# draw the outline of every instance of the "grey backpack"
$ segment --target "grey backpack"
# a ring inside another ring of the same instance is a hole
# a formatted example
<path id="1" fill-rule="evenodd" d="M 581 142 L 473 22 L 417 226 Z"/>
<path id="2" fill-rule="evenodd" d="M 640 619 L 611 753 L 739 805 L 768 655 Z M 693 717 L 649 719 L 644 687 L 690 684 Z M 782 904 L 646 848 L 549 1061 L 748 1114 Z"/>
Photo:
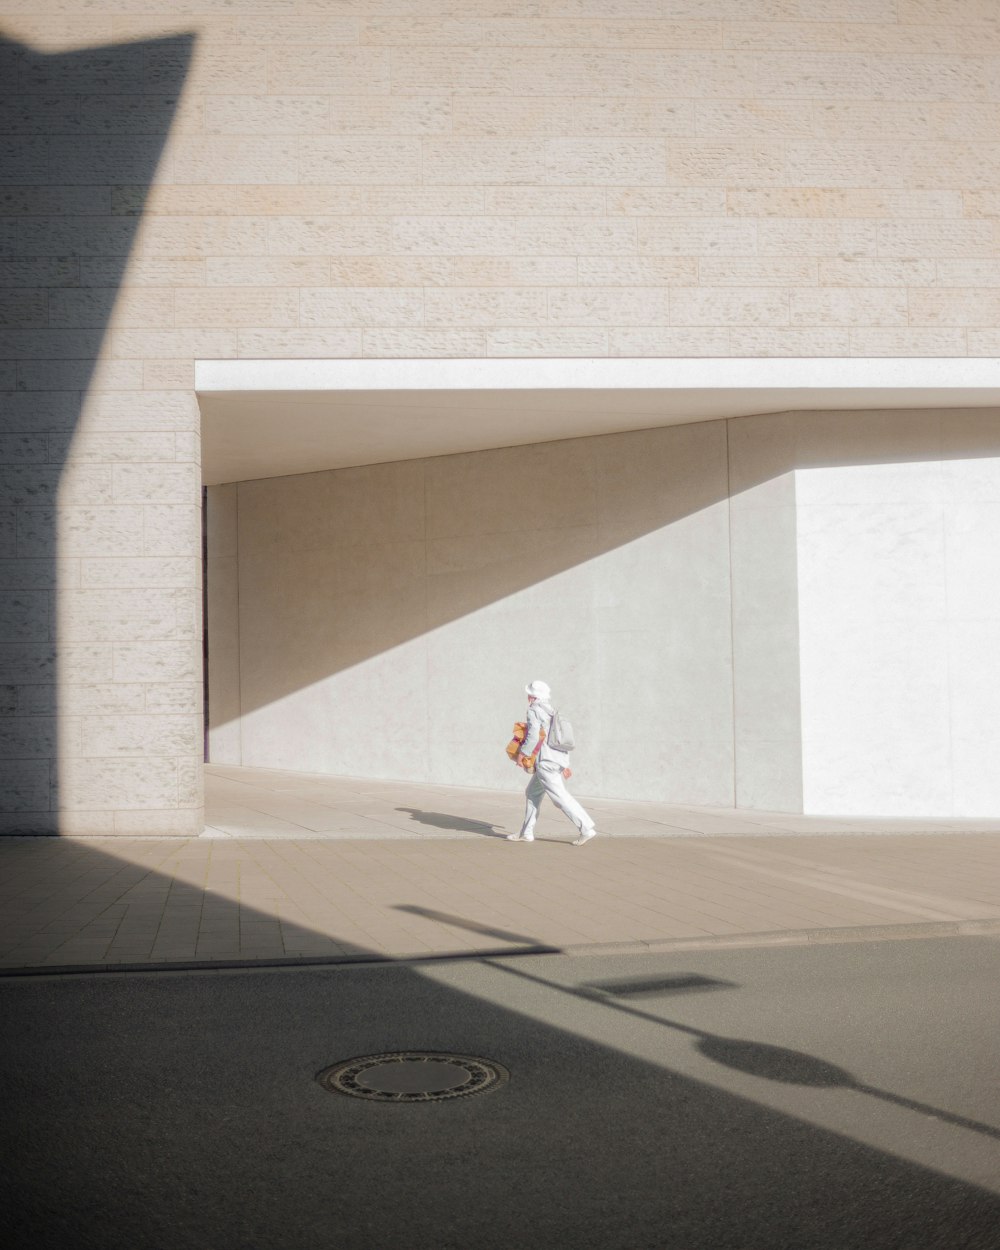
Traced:
<path id="1" fill-rule="evenodd" d="M 551 748 L 559 751 L 568 752 L 574 749 L 575 743 L 574 731 L 571 722 L 557 710 L 554 710 L 551 718 L 546 740 L 547 745 Z"/>

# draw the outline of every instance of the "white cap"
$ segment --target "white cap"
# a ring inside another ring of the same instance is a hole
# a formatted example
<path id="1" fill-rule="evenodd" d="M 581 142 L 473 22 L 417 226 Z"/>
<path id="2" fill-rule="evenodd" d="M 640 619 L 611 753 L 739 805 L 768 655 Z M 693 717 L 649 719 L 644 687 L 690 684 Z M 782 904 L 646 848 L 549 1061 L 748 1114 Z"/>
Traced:
<path id="1" fill-rule="evenodd" d="M 526 692 L 529 696 L 544 700 L 548 700 L 551 695 L 551 688 L 545 681 L 539 680 L 535 680 L 526 685 Z"/>

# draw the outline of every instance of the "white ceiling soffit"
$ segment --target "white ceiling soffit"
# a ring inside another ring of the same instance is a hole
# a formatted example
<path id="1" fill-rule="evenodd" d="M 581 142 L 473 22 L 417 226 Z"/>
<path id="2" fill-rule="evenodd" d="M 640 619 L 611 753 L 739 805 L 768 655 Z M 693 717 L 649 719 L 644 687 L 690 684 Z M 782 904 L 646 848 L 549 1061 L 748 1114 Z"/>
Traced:
<path id="1" fill-rule="evenodd" d="M 233 360 L 196 362 L 196 384 L 202 415 L 202 453 L 204 482 L 212 484 L 519 445 L 674 424 L 792 410 L 1000 407 L 1000 360 L 978 358 L 886 359 L 615 359 L 327 360 Z"/>

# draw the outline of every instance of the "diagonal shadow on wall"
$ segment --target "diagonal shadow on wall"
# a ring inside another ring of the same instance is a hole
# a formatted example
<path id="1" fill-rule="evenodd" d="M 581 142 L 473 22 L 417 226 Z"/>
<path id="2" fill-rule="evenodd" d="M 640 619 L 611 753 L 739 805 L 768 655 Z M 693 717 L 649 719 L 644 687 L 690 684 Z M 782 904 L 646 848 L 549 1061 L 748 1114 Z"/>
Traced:
<path id="1" fill-rule="evenodd" d="M 108 328 L 145 203 L 187 73 L 195 36 L 179 35 L 161 39 L 48 54 L 0 37 L 2 156 L 0 163 L 0 308 L 0 489 L 0 584 L 7 602 L 0 619 L 0 709 L 3 758 L 0 762 L 0 831 L 60 832 L 59 720 L 72 710 L 58 705 L 61 671 L 56 606 L 60 584 L 72 586 L 72 556 L 100 552 L 101 507 L 112 502 L 110 469 L 104 464 L 69 464 L 98 358 L 107 352 Z M 73 644 L 86 669 L 88 644 Z"/>
<path id="2" fill-rule="evenodd" d="M 249 711 L 339 670 L 650 535 L 782 475 L 806 468 L 911 463 L 953 457 L 994 456 L 1000 453 L 1000 413 L 983 409 L 980 430 L 963 438 L 961 447 L 948 446 L 949 413 L 921 411 L 795 414 L 804 427 L 826 423 L 825 437 L 772 442 L 766 433 L 759 448 L 747 443 L 738 461 L 727 459 L 726 426 L 745 431 L 752 422 L 784 421 L 785 413 L 696 424 L 238 483 L 240 588 L 263 613 L 258 624 L 245 604 L 239 639 L 254 673 L 242 692 L 242 711 Z M 291 667 L 260 662 L 277 625 L 290 636 L 283 657 Z M 856 460 L 843 455 L 843 443 L 856 433 L 863 452 Z M 865 447 L 881 441 L 881 453 Z"/>
<path id="3" fill-rule="evenodd" d="M 396 759 L 381 751 L 381 732 L 364 732 L 374 776 L 496 785 L 499 778 L 449 776 L 447 757 L 457 743 L 490 759 L 509 724 L 492 710 L 515 703 L 524 679 L 540 672 L 573 694 L 585 741 L 596 742 L 601 727 L 638 719 L 652 735 L 665 726 L 662 750 L 644 754 L 633 781 L 664 770 L 663 756 L 678 762 L 679 775 L 694 775 L 706 759 L 715 790 L 676 796 L 676 801 L 732 804 L 733 671 L 760 706 L 761 739 L 745 747 L 760 757 L 785 751 L 791 775 L 798 749 L 793 715 L 799 694 L 794 473 L 828 467 L 910 466 L 1000 455 L 1000 415 L 994 410 L 925 410 L 764 415 L 211 487 L 208 592 L 223 624 L 213 631 L 210 652 L 213 726 L 260 714 L 233 754 L 211 756 L 219 762 L 356 775 L 349 725 L 374 704 L 397 745 Z M 612 738 L 594 753 L 615 768 L 623 746 Z M 439 752 L 434 777 L 419 774 L 425 754 Z M 458 727 L 451 740 L 435 731 L 442 714 Z M 296 694 L 337 675 L 341 678 L 304 699 Z"/>

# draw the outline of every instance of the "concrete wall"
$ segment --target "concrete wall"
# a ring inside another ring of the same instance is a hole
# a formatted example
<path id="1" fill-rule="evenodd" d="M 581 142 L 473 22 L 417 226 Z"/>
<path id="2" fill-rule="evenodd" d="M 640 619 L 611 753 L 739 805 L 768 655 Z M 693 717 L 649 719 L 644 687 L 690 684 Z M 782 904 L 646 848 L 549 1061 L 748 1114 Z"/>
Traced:
<path id="1" fill-rule="evenodd" d="M 1000 779 L 989 761 L 1000 744 L 994 713 L 1000 688 L 1000 412 L 788 413 L 211 487 L 214 562 L 210 564 L 212 759 L 267 767 L 481 786 L 509 784 L 509 766 L 501 751 L 531 675 L 546 677 L 571 710 L 582 742 L 574 758 L 581 791 L 596 795 L 834 814 L 987 816 L 1000 809 Z"/>
<path id="2" fill-rule="evenodd" d="M 713 423 L 238 484 L 238 608 L 225 570 L 210 634 L 210 656 L 240 654 L 239 675 L 211 664 L 212 760 L 323 772 L 488 786 L 509 784 L 511 769 L 502 749 L 524 708 L 523 686 L 542 675 L 568 700 L 581 743 L 575 758 L 589 792 L 648 798 L 679 797 L 692 803 L 731 804 L 733 767 L 726 424 Z M 211 516 L 237 507 L 232 487 L 210 488 Z M 238 745 L 227 717 L 237 697 L 242 710 Z"/>
<path id="3" fill-rule="evenodd" d="M 795 479 L 797 427 L 787 415 L 729 421 L 734 689 L 735 782 L 736 806 L 769 810 L 802 811 L 801 677 L 799 611 L 797 577 L 797 517 Z"/>
<path id="4" fill-rule="evenodd" d="M 842 814 L 993 816 L 1000 808 L 1000 775 L 992 764 L 999 741 L 993 710 L 1000 695 L 1000 423 L 996 410 L 788 414 L 731 421 L 737 795 L 740 805 Z"/>
<path id="5" fill-rule="evenodd" d="M 1000 351 L 997 242 L 1000 24 L 994 0 L 474 0 L 351 0 L 334 8 L 316 0 L 106 1 L 0 0 L 3 159 L 0 163 L 0 356 L 3 585 L 17 597 L 0 621 L 0 830 L 196 832 L 200 824 L 198 412 L 192 387 L 194 359 L 248 357 L 564 355 L 992 355 Z"/>
<path id="6" fill-rule="evenodd" d="M 1000 696 L 1000 423 L 996 412 L 873 414 L 868 422 L 849 417 L 804 422 L 801 427 L 796 484 L 804 805 L 807 812 L 880 810 L 897 816 L 945 815 L 994 816 L 1000 808 L 1000 773 L 995 766 L 1000 741 L 995 712 Z"/>

